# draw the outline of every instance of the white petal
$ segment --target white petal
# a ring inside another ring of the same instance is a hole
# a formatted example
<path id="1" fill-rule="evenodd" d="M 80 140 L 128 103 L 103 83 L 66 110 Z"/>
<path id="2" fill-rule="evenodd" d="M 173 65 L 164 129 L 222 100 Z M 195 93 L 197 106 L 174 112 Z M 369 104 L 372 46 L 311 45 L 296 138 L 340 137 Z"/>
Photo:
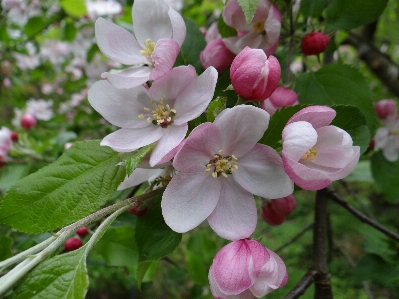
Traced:
<path id="1" fill-rule="evenodd" d="M 174 10 L 175 9 L 170 8 L 168 12 L 171 21 L 173 33 L 172 37 L 179 45 L 181 47 L 185 39 L 186 35 L 186 28 L 185 23 L 183 19 L 179 13 Z"/>
<path id="2" fill-rule="evenodd" d="M 117 88 L 132 88 L 143 84 L 149 80 L 149 76 L 152 68 L 145 66 L 142 67 L 134 67 L 126 69 L 120 72 L 114 73 L 110 73 L 106 72 L 101 75 L 101 77 L 108 80 L 110 84 Z"/>
<path id="3" fill-rule="evenodd" d="M 136 168 L 130 176 L 125 178 L 125 180 L 118 186 L 117 190 L 121 190 L 135 186 L 136 186 L 146 181 L 151 181 L 160 176 L 164 171 L 164 169 L 156 168 L 150 169 Z"/>
<path id="4" fill-rule="evenodd" d="M 299 161 L 302 156 L 311 148 L 316 144 L 318 135 L 316 131 L 310 123 L 305 121 L 300 121 L 291 123 L 285 127 L 282 134 L 283 142 L 283 155 L 288 157 L 293 160 Z"/>

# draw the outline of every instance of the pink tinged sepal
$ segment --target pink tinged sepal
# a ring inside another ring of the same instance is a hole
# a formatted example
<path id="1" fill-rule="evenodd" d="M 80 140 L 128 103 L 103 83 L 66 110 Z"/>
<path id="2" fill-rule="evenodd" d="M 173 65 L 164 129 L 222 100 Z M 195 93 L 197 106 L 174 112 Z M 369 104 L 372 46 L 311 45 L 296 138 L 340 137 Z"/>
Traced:
<path id="1" fill-rule="evenodd" d="M 128 65 L 148 63 L 147 59 L 138 52 L 143 49 L 138 43 L 135 37 L 125 29 L 103 18 L 99 18 L 95 24 L 95 32 L 97 43 L 102 53 L 112 60 Z"/>
<path id="2" fill-rule="evenodd" d="M 146 66 L 141 67 L 131 67 L 121 71 L 117 72 L 106 72 L 101 74 L 102 78 L 107 80 L 110 84 L 116 88 L 123 89 L 132 88 L 143 84 L 148 81 L 152 69 Z"/>
<path id="3" fill-rule="evenodd" d="M 180 47 L 177 42 L 171 39 L 160 39 L 156 44 L 154 51 L 151 56 L 152 61 L 153 63 L 153 67 L 149 76 L 149 80 L 155 80 L 161 77 L 166 74 L 170 70 L 171 70 L 173 66 L 180 51 Z"/>
<path id="4" fill-rule="evenodd" d="M 214 179 L 210 174 L 204 172 L 188 173 L 177 173 L 168 185 L 163 195 L 161 204 L 163 217 L 167 225 L 173 230 L 180 233 L 186 232 L 196 227 L 208 217 L 215 208 L 220 196 L 221 182 Z"/>
<path id="5" fill-rule="evenodd" d="M 294 122 L 301 121 L 306 121 L 312 124 L 312 125 L 316 130 L 320 127 L 326 126 L 330 124 L 336 115 L 336 111 L 330 107 L 324 106 L 310 106 L 301 110 L 295 114 L 288 120 L 287 125 Z"/>
<path id="6" fill-rule="evenodd" d="M 257 211 L 255 201 L 253 195 L 235 183 L 232 177 L 220 178 L 222 182 L 222 186 L 219 200 L 212 214 L 208 217 L 208 221 L 213 230 L 221 237 L 230 240 L 237 240 L 250 237 L 256 228 L 257 218 Z"/>

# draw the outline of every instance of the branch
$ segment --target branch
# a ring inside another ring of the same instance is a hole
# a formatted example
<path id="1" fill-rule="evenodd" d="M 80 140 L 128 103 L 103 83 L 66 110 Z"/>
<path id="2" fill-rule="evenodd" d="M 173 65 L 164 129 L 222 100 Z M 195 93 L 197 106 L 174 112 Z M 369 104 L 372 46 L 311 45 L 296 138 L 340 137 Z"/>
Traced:
<path id="1" fill-rule="evenodd" d="M 387 228 L 376 221 L 368 217 L 356 209 L 334 192 L 330 192 L 329 191 L 328 196 L 337 203 L 346 209 L 362 222 L 368 224 L 386 235 L 391 238 L 399 242 L 399 234 L 396 233 L 388 229 Z"/>
<path id="2" fill-rule="evenodd" d="M 291 244 L 295 242 L 311 228 L 313 227 L 313 223 L 311 223 L 302 230 L 297 234 L 290 240 L 277 249 L 273 251 L 277 253 L 280 251 Z"/>
<path id="3" fill-rule="evenodd" d="M 284 299 L 294 299 L 298 298 L 304 294 L 307 289 L 314 281 L 318 273 L 318 271 L 314 269 L 309 269 L 308 271 L 290 292 L 290 293 L 285 296 Z"/>
<path id="4" fill-rule="evenodd" d="M 328 215 L 327 210 L 327 189 L 323 189 L 316 192 L 316 196 L 315 205 L 315 214 L 313 242 L 313 259 L 314 261 L 313 268 L 317 270 L 318 274 L 315 280 L 315 290 L 314 299 L 333 299 L 331 286 L 330 275 L 328 272 L 327 261 L 326 249 L 327 233 L 327 219 Z"/>

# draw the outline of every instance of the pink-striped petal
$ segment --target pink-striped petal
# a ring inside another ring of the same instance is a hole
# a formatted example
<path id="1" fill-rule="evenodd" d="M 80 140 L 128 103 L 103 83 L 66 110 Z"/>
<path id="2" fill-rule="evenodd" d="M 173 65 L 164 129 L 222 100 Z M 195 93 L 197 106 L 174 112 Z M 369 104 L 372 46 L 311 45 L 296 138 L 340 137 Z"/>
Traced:
<path id="1" fill-rule="evenodd" d="M 161 77 L 171 70 L 173 66 L 180 51 L 180 48 L 177 42 L 171 39 L 160 39 L 156 44 L 154 51 L 151 56 L 153 63 L 153 68 L 149 76 L 149 80 L 155 80 Z"/>
<path id="2" fill-rule="evenodd" d="M 336 111 L 330 107 L 324 106 L 310 106 L 303 109 L 296 113 L 291 117 L 287 123 L 287 125 L 294 122 L 301 121 L 306 121 L 312 124 L 315 129 L 325 126 L 329 125 L 336 115 Z"/>

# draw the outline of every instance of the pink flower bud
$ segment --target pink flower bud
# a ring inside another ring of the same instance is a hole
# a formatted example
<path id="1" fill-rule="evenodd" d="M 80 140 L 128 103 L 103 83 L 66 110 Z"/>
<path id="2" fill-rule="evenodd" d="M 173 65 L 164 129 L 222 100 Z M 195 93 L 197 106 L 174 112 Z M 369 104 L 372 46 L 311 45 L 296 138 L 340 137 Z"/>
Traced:
<path id="1" fill-rule="evenodd" d="M 11 131 L 11 137 L 12 141 L 16 142 L 17 140 L 18 142 L 18 134 L 17 133 L 13 131 L 12 133 Z"/>
<path id="2" fill-rule="evenodd" d="M 296 105 L 299 104 L 297 95 L 294 91 L 283 86 L 279 86 L 272 94 L 269 98 L 262 102 L 261 108 L 268 112 L 272 116 L 278 108 L 279 109 L 283 107 Z"/>
<path id="3" fill-rule="evenodd" d="M 25 113 L 21 118 L 21 126 L 26 129 L 29 130 L 35 126 L 36 124 L 36 119 L 34 115 L 29 113 Z"/>
<path id="4" fill-rule="evenodd" d="M 262 101 L 269 97 L 276 90 L 280 77 L 281 71 L 279 61 L 273 56 L 267 57 L 263 50 L 246 47 L 234 59 L 231 66 L 230 77 L 233 87 L 237 94 L 238 94 L 247 100 Z"/>
<path id="5" fill-rule="evenodd" d="M 381 100 L 376 103 L 374 107 L 375 111 L 377 115 L 380 119 L 384 119 L 389 115 L 393 115 L 397 114 L 397 110 L 395 101 L 394 100 L 390 100 L 386 99 L 388 100 Z"/>
<path id="6" fill-rule="evenodd" d="M 200 54 L 200 59 L 202 67 L 205 69 L 211 66 L 215 67 L 219 74 L 226 70 L 231 64 L 235 57 L 235 55 L 226 47 L 221 38 L 211 41 Z"/>
<path id="7" fill-rule="evenodd" d="M 73 251 L 79 248 L 83 245 L 81 240 L 79 238 L 75 237 L 74 237 L 67 240 L 66 241 L 64 245 L 65 252 L 66 251 Z"/>
<path id="8" fill-rule="evenodd" d="M 273 225 L 278 225 L 284 222 L 286 216 L 288 216 L 296 207 L 296 201 L 294 195 L 289 195 L 289 196 L 272 200 L 262 207 L 261 212 L 262 217 L 268 224 Z"/>
<path id="9" fill-rule="evenodd" d="M 330 38 L 326 34 L 319 32 L 311 32 L 311 33 L 305 36 L 302 40 L 301 46 L 303 51 L 304 55 L 316 55 L 321 53 L 325 51 L 327 47 L 330 40 Z"/>

